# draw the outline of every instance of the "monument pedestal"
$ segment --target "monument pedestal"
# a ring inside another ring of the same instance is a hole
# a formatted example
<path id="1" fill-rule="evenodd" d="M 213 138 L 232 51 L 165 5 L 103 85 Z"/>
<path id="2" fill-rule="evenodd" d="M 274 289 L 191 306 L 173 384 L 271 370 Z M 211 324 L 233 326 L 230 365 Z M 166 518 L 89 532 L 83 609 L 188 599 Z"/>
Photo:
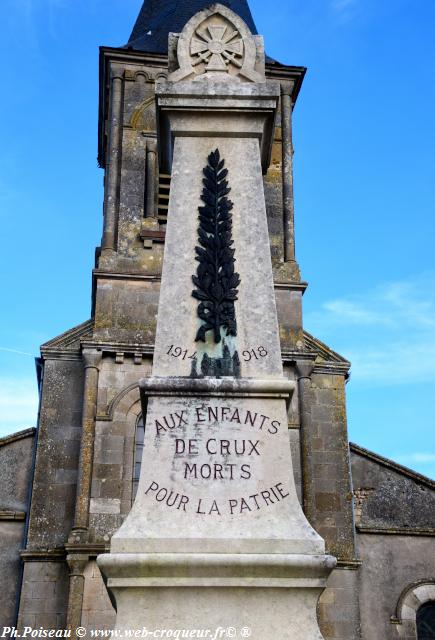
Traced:
<path id="1" fill-rule="evenodd" d="M 294 554 L 191 554 L 111 554 L 99 558 L 99 566 L 107 578 L 107 585 L 117 601 L 117 629 L 122 632 L 128 629 L 176 629 L 210 631 L 209 635 L 193 637 L 249 637 L 255 640 L 300 640 L 322 640 L 316 617 L 316 602 L 336 561 L 331 556 Z M 213 635 L 224 629 L 235 629 L 234 636 Z"/>
<path id="2" fill-rule="evenodd" d="M 248 628 L 253 640 L 291 639 L 321 640 L 316 615 L 317 600 L 336 561 L 324 553 L 324 542 L 307 522 L 297 499 L 289 456 L 286 408 L 295 384 L 285 379 L 260 380 L 225 378 L 155 378 L 140 380 L 142 404 L 147 416 L 145 439 L 146 462 L 142 469 L 137 499 L 127 520 L 112 539 L 111 553 L 97 558 L 117 605 L 117 629 L 178 629 L 210 631 L 211 638 L 222 629 L 235 629 L 239 638 Z"/>
<path id="3" fill-rule="evenodd" d="M 336 560 L 325 554 L 324 543 L 305 518 L 295 490 L 288 430 L 287 406 L 295 385 L 283 375 L 262 174 L 267 170 L 280 91 L 278 84 L 266 82 L 261 38 L 252 35 L 239 17 L 222 5 L 215 5 L 191 18 L 179 38 L 174 72 L 156 87 L 158 113 L 160 169 L 172 175 L 152 377 L 140 381 L 142 407 L 146 422 L 143 455 L 138 493 L 131 512 L 111 540 L 111 553 L 97 559 L 117 606 L 117 629 L 211 630 L 204 637 L 225 637 L 216 629 L 227 630 L 227 637 L 250 637 L 254 640 L 318 640 L 322 638 L 316 620 L 316 601 Z"/>

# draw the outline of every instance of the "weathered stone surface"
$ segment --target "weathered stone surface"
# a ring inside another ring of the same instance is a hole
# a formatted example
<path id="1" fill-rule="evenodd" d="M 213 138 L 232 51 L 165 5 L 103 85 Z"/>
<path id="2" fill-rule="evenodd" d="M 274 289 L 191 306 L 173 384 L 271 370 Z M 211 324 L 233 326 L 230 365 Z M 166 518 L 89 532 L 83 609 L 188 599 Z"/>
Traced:
<path id="1" fill-rule="evenodd" d="M 410 471 L 406 470 L 383 458 L 354 445 L 351 456 L 353 485 L 357 504 L 356 524 L 362 530 L 366 529 L 401 530 L 406 531 L 423 530 L 435 532 L 435 483 Z"/>
<path id="2" fill-rule="evenodd" d="M 66 613 L 68 590 L 68 574 L 65 562 L 44 561 L 42 558 L 40 562 L 25 562 L 24 569 L 20 607 L 17 626 L 21 629 L 25 626 L 52 628 L 65 628 L 66 622 Z M 49 597 L 42 594 L 50 594 Z"/>
<path id="3" fill-rule="evenodd" d="M 90 561 L 87 566 L 84 573 L 85 583 L 84 587 L 82 616 L 81 623 L 88 633 L 92 630 L 108 630 L 112 629 L 115 623 L 116 613 L 112 606 L 99 569 L 95 561 Z"/>
<path id="4" fill-rule="evenodd" d="M 334 570 L 328 579 L 326 588 L 319 598 L 318 606 L 319 624 L 321 630 L 325 637 L 337 640 L 361 640 L 361 631 L 359 621 L 359 573 L 358 568 L 348 569 L 341 567 Z"/>
<path id="5" fill-rule="evenodd" d="M 81 424 L 83 381 L 83 371 L 81 362 L 64 360 L 46 360 L 40 416 L 38 444 L 29 528 L 28 549 L 52 549 L 60 546 L 66 541 L 71 527 L 74 514 L 75 488 L 71 474 L 65 472 L 76 470 L 78 465 L 79 447 L 79 436 Z"/>
<path id="6" fill-rule="evenodd" d="M 153 341 L 155 333 L 157 308 L 159 292 L 159 281 L 142 278 L 132 278 L 124 280 L 115 279 L 108 276 L 99 278 L 96 299 L 96 312 L 94 337 L 99 340 L 126 343 L 151 345 Z"/>
<path id="7" fill-rule="evenodd" d="M 313 531 L 308 528 L 296 497 L 289 456 L 289 442 L 285 416 L 282 412 L 282 401 L 251 398 L 246 384 L 245 398 L 232 398 L 227 395 L 211 399 L 196 397 L 184 400 L 182 388 L 179 398 L 151 400 L 148 408 L 145 450 L 149 459 L 141 474 L 137 500 L 125 524 L 112 540 L 112 551 L 117 552 L 187 552 L 195 550 L 211 553 L 225 553 L 229 547 L 234 552 L 260 553 L 269 550 L 278 553 L 322 553 L 323 544 Z M 161 530 L 165 530 L 165 540 L 161 539 Z"/>
<path id="8" fill-rule="evenodd" d="M 27 514 L 28 504 L 28 496 L 32 473 L 32 463 L 35 433 L 35 429 L 28 429 L 10 436 L 0 439 L 0 604 L 0 627 L 13 625 L 15 620 L 21 565 L 20 554 L 24 541 L 24 521 Z"/>
<path id="9" fill-rule="evenodd" d="M 26 512 L 27 506 L 29 487 L 35 432 L 34 428 L 30 428 L 12 435 L 0 439 L 0 511 L 21 512 Z"/>
<path id="10" fill-rule="evenodd" d="M 396 626 L 390 619 L 395 617 L 397 605 L 402 592 L 414 583 L 432 581 L 435 574 L 435 559 L 433 551 L 433 537 L 426 537 L 399 535 L 365 534 L 359 533 L 358 538 L 359 551 L 363 562 L 361 571 L 360 598 L 362 637 L 366 640 L 376 640 L 380 637 L 390 640 L 396 640 L 400 637 Z"/>
<path id="11" fill-rule="evenodd" d="M 311 523 L 324 538 L 329 552 L 342 559 L 355 557 L 352 491 L 351 479 L 349 471 L 349 456 L 345 401 L 345 377 L 314 373 L 308 397 L 310 406 L 311 424 L 306 443 L 312 463 L 312 476 L 309 480 L 313 497 L 313 503 L 310 515 Z"/>
<path id="12" fill-rule="evenodd" d="M 22 546 L 24 531 L 24 522 L 11 520 L 9 521 L 0 520 L 0 575 L 1 577 L 0 592 L 1 605 L 0 610 L 0 626 L 10 626 L 14 624 L 17 598 L 19 588 L 20 566 L 21 563 L 19 554 Z"/>

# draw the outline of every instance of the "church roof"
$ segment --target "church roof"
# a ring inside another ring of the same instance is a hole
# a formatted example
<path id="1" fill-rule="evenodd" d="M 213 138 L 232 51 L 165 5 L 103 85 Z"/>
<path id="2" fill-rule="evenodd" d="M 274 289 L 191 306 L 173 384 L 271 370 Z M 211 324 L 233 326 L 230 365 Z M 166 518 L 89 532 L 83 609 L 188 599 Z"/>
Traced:
<path id="1" fill-rule="evenodd" d="M 317 357 L 323 361 L 334 362 L 346 365 L 350 367 L 350 362 L 334 351 L 327 345 L 306 331 L 304 331 L 304 345 L 306 350 L 313 353 L 316 353 Z"/>
<path id="2" fill-rule="evenodd" d="M 41 345 L 41 355 L 46 356 L 54 352 L 75 352 L 80 351 L 81 339 L 92 338 L 94 321 L 91 319 L 83 323 L 70 329 Z"/>
<path id="3" fill-rule="evenodd" d="M 435 491 L 435 481 L 431 478 L 415 471 L 392 460 L 349 441 L 350 450 L 351 452 L 376 464 L 392 471 L 418 483 L 423 484 Z"/>
<path id="4" fill-rule="evenodd" d="M 168 46 L 168 32 L 180 33 L 187 21 L 198 12 L 215 3 L 208 0 L 144 0 L 142 7 L 126 47 L 149 53 L 167 54 Z M 253 34 L 258 34 L 256 29 L 247 0 L 220 0 L 220 3 L 231 9 L 244 20 Z"/>

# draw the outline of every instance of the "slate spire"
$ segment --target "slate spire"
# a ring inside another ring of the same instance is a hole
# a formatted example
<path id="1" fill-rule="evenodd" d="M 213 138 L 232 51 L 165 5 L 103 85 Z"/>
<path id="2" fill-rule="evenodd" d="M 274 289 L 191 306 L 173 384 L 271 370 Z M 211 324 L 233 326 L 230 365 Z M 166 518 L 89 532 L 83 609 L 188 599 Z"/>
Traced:
<path id="1" fill-rule="evenodd" d="M 168 36 L 169 32 L 179 33 L 190 18 L 199 11 L 204 9 L 213 4 L 213 0 L 144 0 L 142 7 L 135 24 L 126 47 L 150 53 L 166 54 L 168 47 Z M 257 34 L 256 27 L 251 14 L 247 0 L 216 0 L 229 8 L 237 14 L 246 22 L 252 33 Z"/>

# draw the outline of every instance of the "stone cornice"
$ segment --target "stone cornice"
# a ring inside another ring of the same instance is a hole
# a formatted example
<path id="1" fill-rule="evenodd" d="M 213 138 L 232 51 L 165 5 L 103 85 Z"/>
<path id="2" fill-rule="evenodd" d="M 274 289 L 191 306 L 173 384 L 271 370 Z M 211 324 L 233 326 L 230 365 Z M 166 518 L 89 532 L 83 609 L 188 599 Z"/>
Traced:
<path id="1" fill-rule="evenodd" d="M 161 275 L 129 272 L 111 272 L 98 269 L 94 269 L 92 273 L 95 278 L 117 279 L 136 280 L 146 280 L 156 282 L 161 282 Z"/>
<path id="2" fill-rule="evenodd" d="M 312 372 L 313 374 L 322 373 L 333 375 L 339 375 L 343 376 L 347 379 L 349 373 L 350 363 L 331 361 L 321 361 L 315 362 L 316 354 L 311 352 L 303 351 L 282 351 L 282 359 L 284 364 L 293 364 L 297 361 L 305 360 L 307 361 L 314 361 L 314 367 Z"/>
<path id="3" fill-rule="evenodd" d="M 308 282 L 301 281 L 303 282 L 285 281 L 274 280 L 274 288 L 277 290 L 298 290 L 304 293 L 308 286 Z"/>
<path id="4" fill-rule="evenodd" d="M 52 349 L 45 349 L 40 351 L 44 359 L 44 361 L 49 360 L 79 361 L 83 360 L 79 351 L 58 350 Z"/>
<path id="5" fill-rule="evenodd" d="M 341 558 L 337 558 L 337 562 L 336 569 L 344 569 L 357 570 L 362 566 L 363 562 L 363 561 L 357 558 L 345 559 Z"/>
<path id="6" fill-rule="evenodd" d="M 154 346 L 151 344 L 123 343 L 119 342 L 111 342 L 95 340 L 84 340 L 82 343 L 82 348 L 91 349 L 97 349 L 103 352 L 116 354 L 117 353 L 131 354 L 133 355 L 139 353 L 148 356 L 152 356 L 154 352 Z"/>
<path id="7" fill-rule="evenodd" d="M 26 517 L 26 512 L 22 511 L 17 511 L 4 509 L 0 509 L 0 521 L 24 521 Z"/>
<path id="8" fill-rule="evenodd" d="M 53 549 L 49 550 L 25 550 L 21 551 L 20 555 L 24 563 L 25 562 L 63 562 L 66 558 L 66 554 L 64 549 Z"/>
<path id="9" fill-rule="evenodd" d="M 24 562 L 62 562 L 66 561 L 66 557 L 77 554 L 86 555 L 90 558 L 97 557 L 99 554 L 108 552 L 110 549 L 110 544 L 100 543 L 84 543 L 80 544 L 67 544 L 62 548 L 43 550 L 22 550 L 20 554 L 21 557 Z"/>
<path id="10" fill-rule="evenodd" d="M 349 376 L 349 372 L 350 364 L 345 364 L 333 362 L 322 362 L 315 365 L 313 373 L 319 373 L 334 375 L 340 375 L 344 376 L 347 380 Z"/>
<path id="11" fill-rule="evenodd" d="M 65 551 L 68 555 L 77 554 L 87 555 L 90 557 L 95 557 L 102 553 L 110 552 L 110 544 L 98 543 L 83 543 L 79 544 L 65 544 Z"/>
<path id="12" fill-rule="evenodd" d="M 361 525 L 357 525 L 356 528 L 358 534 L 367 534 L 390 535 L 398 535 L 428 537 L 435 537 L 435 528 L 407 528 L 385 527 L 367 526 Z"/>

